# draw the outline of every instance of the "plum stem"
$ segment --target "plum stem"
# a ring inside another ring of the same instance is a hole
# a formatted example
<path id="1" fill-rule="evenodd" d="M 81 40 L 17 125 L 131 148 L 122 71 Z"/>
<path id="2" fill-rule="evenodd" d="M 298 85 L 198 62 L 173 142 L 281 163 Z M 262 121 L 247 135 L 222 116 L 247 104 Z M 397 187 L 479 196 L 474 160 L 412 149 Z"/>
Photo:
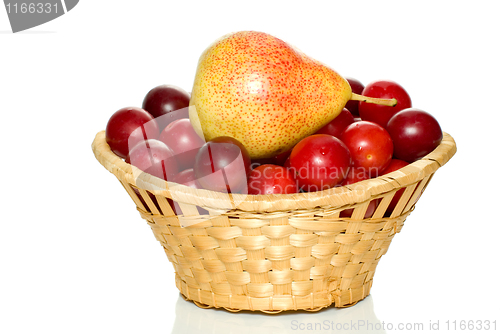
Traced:
<path id="1" fill-rule="evenodd" d="M 396 106 L 397 102 L 396 98 L 388 99 L 376 98 L 359 95 L 353 92 L 350 100 L 356 101 L 360 101 L 364 102 L 371 103 L 388 106 Z"/>

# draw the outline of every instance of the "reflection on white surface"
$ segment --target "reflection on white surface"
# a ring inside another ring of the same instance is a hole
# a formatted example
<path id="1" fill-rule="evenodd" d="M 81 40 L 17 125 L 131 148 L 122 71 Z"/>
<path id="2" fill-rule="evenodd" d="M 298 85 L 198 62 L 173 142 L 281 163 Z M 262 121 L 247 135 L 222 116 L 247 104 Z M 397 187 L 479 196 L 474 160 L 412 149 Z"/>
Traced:
<path id="1" fill-rule="evenodd" d="M 296 312 L 285 312 L 274 315 L 269 315 L 258 312 L 243 312 L 233 313 L 220 309 L 204 309 L 197 307 L 194 303 L 184 300 L 180 294 L 176 306 L 176 316 L 172 334 L 194 333 L 223 334 L 256 334 L 313 333 L 386 333 L 382 323 L 376 316 L 374 312 L 373 299 L 370 295 L 352 307 L 339 309 L 331 307 L 317 312 L 300 311 Z"/>

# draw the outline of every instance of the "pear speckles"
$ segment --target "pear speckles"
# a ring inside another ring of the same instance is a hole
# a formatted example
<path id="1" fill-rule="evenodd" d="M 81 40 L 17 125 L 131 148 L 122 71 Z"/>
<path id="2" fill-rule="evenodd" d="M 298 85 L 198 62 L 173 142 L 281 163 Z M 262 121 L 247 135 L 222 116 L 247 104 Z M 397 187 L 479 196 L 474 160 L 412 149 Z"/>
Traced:
<path id="1" fill-rule="evenodd" d="M 242 142 L 252 158 L 263 158 L 272 156 L 275 152 L 288 150 L 301 139 L 313 133 L 338 115 L 351 96 L 351 90 L 348 82 L 330 68 L 310 58 L 281 40 L 265 33 L 248 31 L 226 35 L 207 48 L 200 58 L 192 91 L 191 104 L 196 107 L 206 140 L 225 135 L 230 135 Z"/>

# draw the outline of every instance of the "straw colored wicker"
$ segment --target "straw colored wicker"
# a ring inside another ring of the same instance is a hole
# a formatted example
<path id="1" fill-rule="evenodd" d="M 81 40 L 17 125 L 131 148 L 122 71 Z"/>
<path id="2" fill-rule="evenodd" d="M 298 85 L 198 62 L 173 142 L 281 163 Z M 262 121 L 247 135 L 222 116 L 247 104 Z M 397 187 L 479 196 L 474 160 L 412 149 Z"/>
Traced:
<path id="1" fill-rule="evenodd" d="M 334 188 L 319 192 L 282 195 L 253 195 L 227 194 L 195 189 L 164 181 L 141 172 L 112 153 L 102 131 L 96 135 L 92 147 L 97 160 L 120 181 L 134 202 L 141 216 L 146 220 L 174 267 L 177 287 L 184 297 L 202 307 L 224 308 L 231 311 L 254 310 L 271 313 L 287 310 L 304 310 L 315 311 L 328 306 L 344 307 L 353 305 L 367 296 L 370 292 L 376 267 L 382 255 L 386 253 L 395 234 L 401 231 L 404 222 L 437 169 L 444 165 L 457 151 L 453 137 L 445 133 L 441 144 L 429 155 L 395 172 L 348 186 Z M 404 192 L 392 213 L 385 213 L 396 191 L 404 188 Z M 370 200 L 379 199 L 379 204 L 371 218 L 363 219 Z M 338 213 L 349 208 L 355 209 L 350 218 L 341 218 Z M 171 206 L 173 198 L 179 205 L 182 215 L 175 215 Z M 208 210 L 208 214 L 199 214 L 202 208 Z"/>

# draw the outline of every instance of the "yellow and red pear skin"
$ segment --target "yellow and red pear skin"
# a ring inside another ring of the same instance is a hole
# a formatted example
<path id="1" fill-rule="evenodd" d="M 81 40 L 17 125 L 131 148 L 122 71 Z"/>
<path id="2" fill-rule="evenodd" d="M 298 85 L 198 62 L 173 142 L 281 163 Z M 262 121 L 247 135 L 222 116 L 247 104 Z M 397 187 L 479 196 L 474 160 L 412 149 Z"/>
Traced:
<path id="1" fill-rule="evenodd" d="M 337 116 L 351 97 L 351 87 L 345 79 L 330 68 L 306 55 L 297 49 L 283 41 L 266 33 L 251 31 L 243 31 L 226 35 L 216 41 L 203 52 L 199 60 L 190 102 L 190 108 L 195 107 L 204 136 L 207 141 L 219 136 L 230 136 L 240 141 L 247 149 L 252 159 L 271 157 L 290 149 L 303 138 L 314 133 Z"/>

